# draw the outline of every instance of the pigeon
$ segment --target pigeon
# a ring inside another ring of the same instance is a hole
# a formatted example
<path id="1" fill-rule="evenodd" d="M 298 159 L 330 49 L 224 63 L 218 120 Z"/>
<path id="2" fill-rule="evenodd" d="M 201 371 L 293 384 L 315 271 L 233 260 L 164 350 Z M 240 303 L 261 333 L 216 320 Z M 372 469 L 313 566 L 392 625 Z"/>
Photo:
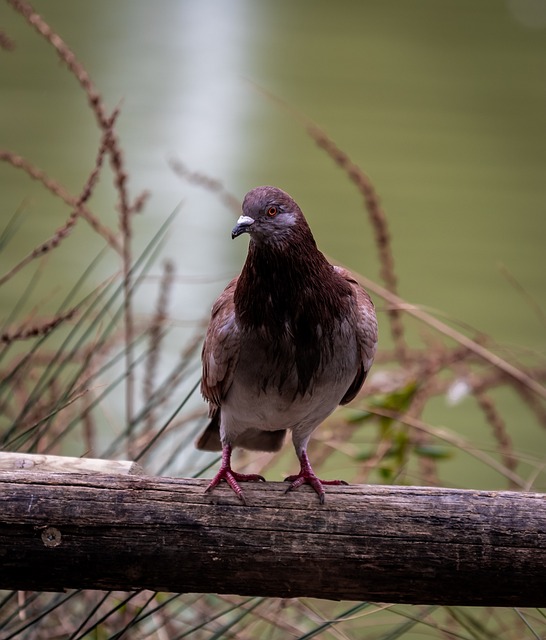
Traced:
<path id="1" fill-rule="evenodd" d="M 244 504 L 245 500 L 240 482 L 265 480 L 261 475 L 236 473 L 231 467 L 232 450 L 236 447 L 259 451 L 279 451 L 289 430 L 300 465 L 300 472 L 287 478 L 289 492 L 309 483 L 324 504 L 324 485 L 348 484 L 341 480 L 321 480 L 315 475 L 306 452 L 311 433 L 338 407 L 353 400 L 361 388 L 373 362 L 377 343 L 377 321 L 373 303 L 367 293 L 348 270 L 330 264 L 318 249 L 310 228 L 300 208 L 290 195 L 274 186 L 259 186 L 245 195 L 241 215 L 232 231 L 232 239 L 246 233 L 250 236 L 247 258 L 240 274 L 230 282 L 214 304 L 202 351 L 202 395 L 209 405 L 210 422 L 196 443 L 197 449 L 222 452 L 220 468 L 205 491 L 210 491 L 224 479 Z"/>

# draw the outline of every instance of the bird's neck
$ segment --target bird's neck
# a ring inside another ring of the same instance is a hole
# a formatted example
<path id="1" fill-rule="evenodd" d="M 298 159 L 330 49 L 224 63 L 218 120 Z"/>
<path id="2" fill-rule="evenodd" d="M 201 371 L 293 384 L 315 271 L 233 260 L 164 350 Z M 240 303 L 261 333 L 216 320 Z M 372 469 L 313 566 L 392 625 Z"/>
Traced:
<path id="1" fill-rule="evenodd" d="M 286 330 L 296 333 L 306 332 L 302 325 L 313 329 L 318 325 L 324 326 L 340 314 L 345 306 L 348 293 L 346 283 L 341 279 L 318 249 L 312 236 L 302 235 L 293 243 L 271 244 L 251 242 L 246 261 L 239 278 L 235 293 L 235 307 L 239 321 L 244 329 L 265 328 L 273 338 Z"/>

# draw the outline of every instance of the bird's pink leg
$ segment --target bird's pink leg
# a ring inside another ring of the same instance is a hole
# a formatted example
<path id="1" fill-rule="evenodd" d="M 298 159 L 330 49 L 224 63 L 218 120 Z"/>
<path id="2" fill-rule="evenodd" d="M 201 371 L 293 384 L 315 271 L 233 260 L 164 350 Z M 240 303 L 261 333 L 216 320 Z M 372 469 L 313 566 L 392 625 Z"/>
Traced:
<path id="1" fill-rule="evenodd" d="M 342 480 L 320 480 L 315 474 L 311 466 L 309 459 L 305 450 L 302 450 L 298 455 L 301 467 L 300 472 L 296 475 L 292 475 L 285 478 L 285 481 L 290 482 L 290 484 L 286 491 L 287 492 L 294 490 L 305 484 L 310 484 L 318 495 L 321 504 L 324 504 L 325 496 L 323 485 L 347 485 L 348 483 Z"/>
<path id="2" fill-rule="evenodd" d="M 232 448 L 230 444 L 225 444 L 222 450 L 222 459 L 220 469 L 211 481 L 205 491 L 210 491 L 215 487 L 223 480 L 225 480 L 240 500 L 246 505 L 244 496 L 238 482 L 253 481 L 266 481 L 263 476 L 256 474 L 242 474 L 235 472 L 231 469 L 231 458 Z"/>

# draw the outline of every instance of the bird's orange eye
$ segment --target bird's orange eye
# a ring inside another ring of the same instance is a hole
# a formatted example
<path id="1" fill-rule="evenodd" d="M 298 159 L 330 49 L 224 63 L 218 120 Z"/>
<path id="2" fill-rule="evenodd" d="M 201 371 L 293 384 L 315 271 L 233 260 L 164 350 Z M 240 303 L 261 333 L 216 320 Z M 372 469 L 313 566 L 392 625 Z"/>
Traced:
<path id="1" fill-rule="evenodd" d="M 277 214 L 278 210 L 276 206 L 270 206 L 267 210 L 267 212 L 268 216 L 273 217 Z"/>

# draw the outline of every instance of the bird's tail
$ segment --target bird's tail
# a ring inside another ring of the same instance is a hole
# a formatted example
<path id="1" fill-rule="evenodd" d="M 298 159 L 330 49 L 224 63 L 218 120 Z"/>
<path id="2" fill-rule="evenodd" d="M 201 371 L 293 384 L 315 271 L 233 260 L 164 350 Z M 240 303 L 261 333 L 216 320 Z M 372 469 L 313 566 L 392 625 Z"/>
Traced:
<path id="1" fill-rule="evenodd" d="M 267 431 L 256 429 L 248 429 L 235 439 L 234 446 L 239 446 L 248 450 L 274 452 L 281 449 L 286 434 L 286 430 Z"/>
<path id="2" fill-rule="evenodd" d="M 239 446 L 248 450 L 263 451 L 277 451 L 281 449 L 286 432 L 286 430 L 267 431 L 256 429 L 248 429 L 237 437 L 231 444 L 235 447 Z M 212 415 L 212 419 L 196 442 L 196 447 L 201 450 L 208 451 L 222 451 L 222 444 L 220 436 L 220 424 L 221 412 L 219 409 Z"/>
<path id="3" fill-rule="evenodd" d="M 219 429 L 220 425 L 220 418 L 221 414 L 218 408 L 213 415 L 210 422 L 194 444 L 198 449 L 206 451 L 222 451 L 222 446 Z"/>

